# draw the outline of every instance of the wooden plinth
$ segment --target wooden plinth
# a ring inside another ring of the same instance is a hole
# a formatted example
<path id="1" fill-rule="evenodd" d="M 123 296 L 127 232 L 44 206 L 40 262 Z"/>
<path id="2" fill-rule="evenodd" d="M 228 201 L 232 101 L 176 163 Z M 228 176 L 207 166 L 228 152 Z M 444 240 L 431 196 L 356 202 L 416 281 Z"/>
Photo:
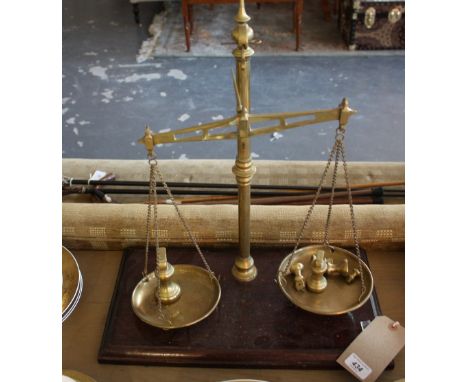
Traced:
<path id="1" fill-rule="evenodd" d="M 221 301 L 213 314 L 203 321 L 189 328 L 164 331 L 145 324 L 132 312 L 131 297 L 133 289 L 140 279 L 144 260 L 143 249 L 131 249 L 124 252 L 98 355 L 99 363 L 194 366 L 211 367 L 334 369 L 340 367 L 335 361 L 347 346 L 362 330 L 362 323 L 381 314 L 375 290 L 366 304 L 356 311 L 335 317 L 318 316 L 304 311 L 291 304 L 281 292 L 274 280 L 280 261 L 290 252 L 289 248 L 253 248 L 252 252 L 258 271 L 258 276 L 253 282 L 245 284 L 237 282 L 230 274 L 237 248 L 225 248 L 221 249 L 203 249 L 212 270 L 219 276 L 222 290 Z M 173 264 L 189 263 L 202 266 L 200 259 L 193 248 L 168 248 L 168 259 Z M 362 257 L 367 261 L 365 251 Z"/>

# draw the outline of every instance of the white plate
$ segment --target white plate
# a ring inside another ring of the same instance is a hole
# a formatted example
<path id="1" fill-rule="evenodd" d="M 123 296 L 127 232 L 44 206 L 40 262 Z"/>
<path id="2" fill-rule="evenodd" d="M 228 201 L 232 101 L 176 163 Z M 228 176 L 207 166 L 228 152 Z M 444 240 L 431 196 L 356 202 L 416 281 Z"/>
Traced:
<path id="1" fill-rule="evenodd" d="M 72 300 L 71 305 L 62 315 L 62 323 L 69 317 L 76 307 L 80 299 L 82 293 L 83 285 L 83 281 L 82 276 L 80 271 L 79 276 L 79 280 L 77 293 L 73 301 Z"/>

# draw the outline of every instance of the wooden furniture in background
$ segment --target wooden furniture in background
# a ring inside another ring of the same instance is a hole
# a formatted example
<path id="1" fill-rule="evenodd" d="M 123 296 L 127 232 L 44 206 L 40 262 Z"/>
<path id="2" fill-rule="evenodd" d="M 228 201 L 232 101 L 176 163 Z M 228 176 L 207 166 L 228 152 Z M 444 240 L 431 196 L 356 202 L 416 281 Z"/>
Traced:
<path id="1" fill-rule="evenodd" d="M 193 5 L 200 4 L 207 4 L 211 5 L 216 4 L 238 4 L 238 0 L 182 0 L 182 10 L 186 43 L 186 52 L 190 51 L 191 45 L 190 40 L 190 36 L 193 32 L 193 27 L 194 23 L 193 18 Z M 300 46 L 300 42 L 302 26 L 303 0 L 244 0 L 248 3 L 256 3 L 259 8 L 261 3 L 294 3 L 293 14 L 293 28 L 296 38 L 296 43 L 295 50 L 298 51 Z"/>

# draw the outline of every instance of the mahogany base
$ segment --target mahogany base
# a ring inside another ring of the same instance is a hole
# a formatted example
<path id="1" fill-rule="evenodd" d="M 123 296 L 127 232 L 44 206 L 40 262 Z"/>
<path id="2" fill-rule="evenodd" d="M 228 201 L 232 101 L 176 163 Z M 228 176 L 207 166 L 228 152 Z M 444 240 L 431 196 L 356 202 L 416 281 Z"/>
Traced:
<path id="1" fill-rule="evenodd" d="M 258 271 L 258 277 L 252 282 L 243 284 L 236 281 L 231 275 L 231 269 L 237 248 L 212 248 L 203 250 L 212 269 L 220 278 L 222 293 L 220 302 L 214 313 L 202 322 L 188 328 L 165 331 L 150 326 L 139 320 L 132 310 L 131 297 L 133 289 L 140 279 L 144 260 L 144 249 L 128 249 L 123 256 L 103 335 L 98 357 L 100 363 L 148 365 L 220 367 L 235 368 L 272 368 L 333 369 L 341 367 L 334 361 L 362 330 L 361 324 L 381 314 L 375 290 L 366 304 L 354 312 L 332 317 L 315 315 L 302 310 L 291 304 L 281 292 L 274 280 L 279 263 L 289 252 L 289 248 L 251 248 Z M 168 248 L 168 259 L 172 264 L 189 263 L 202 266 L 200 259 L 193 248 Z M 366 253 L 362 251 L 363 257 L 367 263 Z"/>

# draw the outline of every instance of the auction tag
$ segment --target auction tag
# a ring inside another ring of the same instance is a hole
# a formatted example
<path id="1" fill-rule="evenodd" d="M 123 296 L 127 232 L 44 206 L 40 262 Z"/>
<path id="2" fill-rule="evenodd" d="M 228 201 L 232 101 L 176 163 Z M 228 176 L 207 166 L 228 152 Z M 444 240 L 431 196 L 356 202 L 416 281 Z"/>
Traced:
<path id="1" fill-rule="evenodd" d="M 398 323 L 385 316 L 378 316 L 363 330 L 338 358 L 337 362 L 359 380 L 367 382 L 372 382 L 376 380 L 392 360 L 404 346 L 404 338 L 405 332 L 404 328 Z"/>
<path id="2" fill-rule="evenodd" d="M 97 170 L 92 174 L 90 174 L 90 176 L 89 180 L 92 181 L 97 181 L 101 179 L 107 175 L 107 173 L 103 171 L 99 170 Z"/>

